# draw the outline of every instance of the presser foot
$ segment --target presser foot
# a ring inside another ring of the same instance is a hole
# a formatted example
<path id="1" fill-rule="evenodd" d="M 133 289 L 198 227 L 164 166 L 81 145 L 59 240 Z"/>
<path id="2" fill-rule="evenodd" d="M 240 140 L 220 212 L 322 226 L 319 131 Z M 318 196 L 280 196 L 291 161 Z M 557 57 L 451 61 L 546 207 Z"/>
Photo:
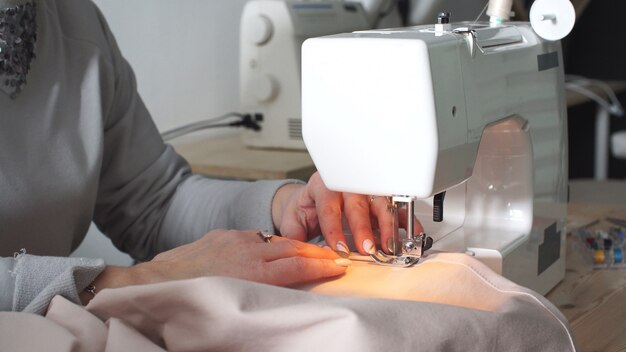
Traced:
<path id="1" fill-rule="evenodd" d="M 419 234 L 410 239 L 404 239 L 402 242 L 402 254 L 396 255 L 389 255 L 380 250 L 376 253 L 369 256 L 379 264 L 386 266 L 405 267 L 409 267 L 418 263 L 420 259 L 424 254 L 424 252 L 432 247 L 433 242 L 432 238 L 423 233 Z"/>
<path id="2" fill-rule="evenodd" d="M 397 256 L 393 255 L 388 255 L 380 250 L 375 254 L 371 254 L 370 257 L 375 260 L 379 264 L 384 266 L 405 267 L 409 267 L 418 263 L 421 258 L 413 256 L 407 255 L 401 255 Z"/>

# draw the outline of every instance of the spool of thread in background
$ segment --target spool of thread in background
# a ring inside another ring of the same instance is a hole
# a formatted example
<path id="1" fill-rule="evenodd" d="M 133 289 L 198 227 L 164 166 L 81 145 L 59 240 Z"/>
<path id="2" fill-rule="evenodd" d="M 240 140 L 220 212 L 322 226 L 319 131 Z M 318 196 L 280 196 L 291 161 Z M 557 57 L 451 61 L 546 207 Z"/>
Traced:
<path id="1" fill-rule="evenodd" d="M 617 263 L 622 263 L 623 261 L 623 253 L 621 248 L 620 247 L 616 247 L 615 246 L 613 255 L 614 259 L 614 262 Z"/>
<path id="2" fill-rule="evenodd" d="M 487 13 L 491 19 L 495 18 L 501 21 L 499 22 L 509 20 L 512 8 L 513 0 L 490 0 L 489 3 Z"/>
<path id="3" fill-rule="evenodd" d="M 595 264 L 603 264 L 605 263 L 606 257 L 603 249 L 596 249 L 594 252 L 594 260 Z"/>

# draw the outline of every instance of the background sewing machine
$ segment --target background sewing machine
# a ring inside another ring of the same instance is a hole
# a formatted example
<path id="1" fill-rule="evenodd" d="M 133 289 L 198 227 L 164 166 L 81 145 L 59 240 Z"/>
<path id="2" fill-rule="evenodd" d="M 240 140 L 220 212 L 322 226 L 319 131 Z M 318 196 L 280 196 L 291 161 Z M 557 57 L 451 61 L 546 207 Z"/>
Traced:
<path id="1" fill-rule="evenodd" d="M 565 227 L 567 192 L 567 135 L 562 56 L 559 42 L 541 39 L 527 23 L 488 24 L 450 23 L 443 24 L 386 30 L 371 30 L 307 40 L 302 50 L 303 79 L 303 131 L 306 145 L 326 185 L 333 190 L 384 196 L 403 196 L 415 203 L 415 213 L 435 242 L 432 250 L 467 252 L 509 279 L 544 294 L 564 277 Z M 433 200 L 442 202 L 441 214 L 434 214 Z"/>
<path id="2" fill-rule="evenodd" d="M 261 127 L 259 131 L 248 130 L 243 133 L 243 141 L 247 146 L 261 148 L 305 149 L 302 138 L 300 92 L 300 47 L 305 39 L 318 36 L 379 27 L 398 27 L 402 23 L 394 0 L 250 0 L 245 6 L 241 17 L 240 38 L 240 111 L 259 113 L 263 114 L 262 121 L 258 121 Z M 426 18 L 430 19 L 441 8 L 454 10 L 457 18 L 474 19 L 483 4 L 483 0 L 465 0 L 461 2 L 453 0 L 420 0 L 411 2 L 412 10 L 409 14 L 409 22 L 413 24 L 429 23 Z"/>
<path id="3" fill-rule="evenodd" d="M 303 149 L 300 113 L 300 48 L 303 41 L 311 37 L 369 28 L 370 22 L 361 3 L 338 0 L 329 1 L 271 0 L 252 0 L 245 5 L 241 20 L 240 43 L 240 98 L 242 111 L 254 112 L 263 114 L 264 118 L 260 121 L 261 131 L 246 131 L 243 136 L 245 145 L 257 147 L 275 147 Z"/>

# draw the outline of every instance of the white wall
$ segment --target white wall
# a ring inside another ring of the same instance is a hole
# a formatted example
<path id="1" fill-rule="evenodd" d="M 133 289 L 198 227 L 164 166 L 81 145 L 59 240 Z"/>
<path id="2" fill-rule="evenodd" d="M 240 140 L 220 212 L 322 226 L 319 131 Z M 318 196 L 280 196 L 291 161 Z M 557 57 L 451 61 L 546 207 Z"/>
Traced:
<path id="1" fill-rule="evenodd" d="M 191 122 L 220 115 L 227 112 L 238 111 L 238 52 L 239 20 L 245 0 L 94 0 L 105 16 L 123 54 L 134 69 L 138 83 L 138 89 L 161 132 Z M 85 240 L 72 256 L 104 258 L 109 265 L 129 265 L 132 261 L 130 257 L 118 251 L 93 225 Z"/>
<path id="2" fill-rule="evenodd" d="M 238 111 L 238 52 L 239 20 L 245 0 L 94 0 L 106 17 L 123 54 L 133 67 L 137 77 L 139 91 L 158 126 L 161 131 L 184 124 L 220 115 L 227 112 Z"/>

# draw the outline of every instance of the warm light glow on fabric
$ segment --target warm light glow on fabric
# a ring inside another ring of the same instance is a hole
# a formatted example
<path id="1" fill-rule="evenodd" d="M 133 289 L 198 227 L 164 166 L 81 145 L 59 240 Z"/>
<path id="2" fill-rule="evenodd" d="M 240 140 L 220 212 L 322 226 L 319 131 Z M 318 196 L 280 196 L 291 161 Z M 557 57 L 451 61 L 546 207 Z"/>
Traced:
<path id="1" fill-rule="evenodd" d="M 351 256 L 352 264 L 348 269 L 345 275 L 339 278 L 306 286 L 306 290 L 317 293 L 338 296 L 381 298 L 427 302 L 444 304 L 467 308 L 492 311 L 510 298 L 510 294 L 505 293 L 495 287 L 487 278 L 499 276 L 481 263 L 470 257 L 463 254 L 447 253 L 430 255 L 414 267 L 406 268 L 399 268 L 383 266 L 374 263 L 369 257 L 357 256 Z M 466 295 L 471 290 L 473 295 Z"/>

